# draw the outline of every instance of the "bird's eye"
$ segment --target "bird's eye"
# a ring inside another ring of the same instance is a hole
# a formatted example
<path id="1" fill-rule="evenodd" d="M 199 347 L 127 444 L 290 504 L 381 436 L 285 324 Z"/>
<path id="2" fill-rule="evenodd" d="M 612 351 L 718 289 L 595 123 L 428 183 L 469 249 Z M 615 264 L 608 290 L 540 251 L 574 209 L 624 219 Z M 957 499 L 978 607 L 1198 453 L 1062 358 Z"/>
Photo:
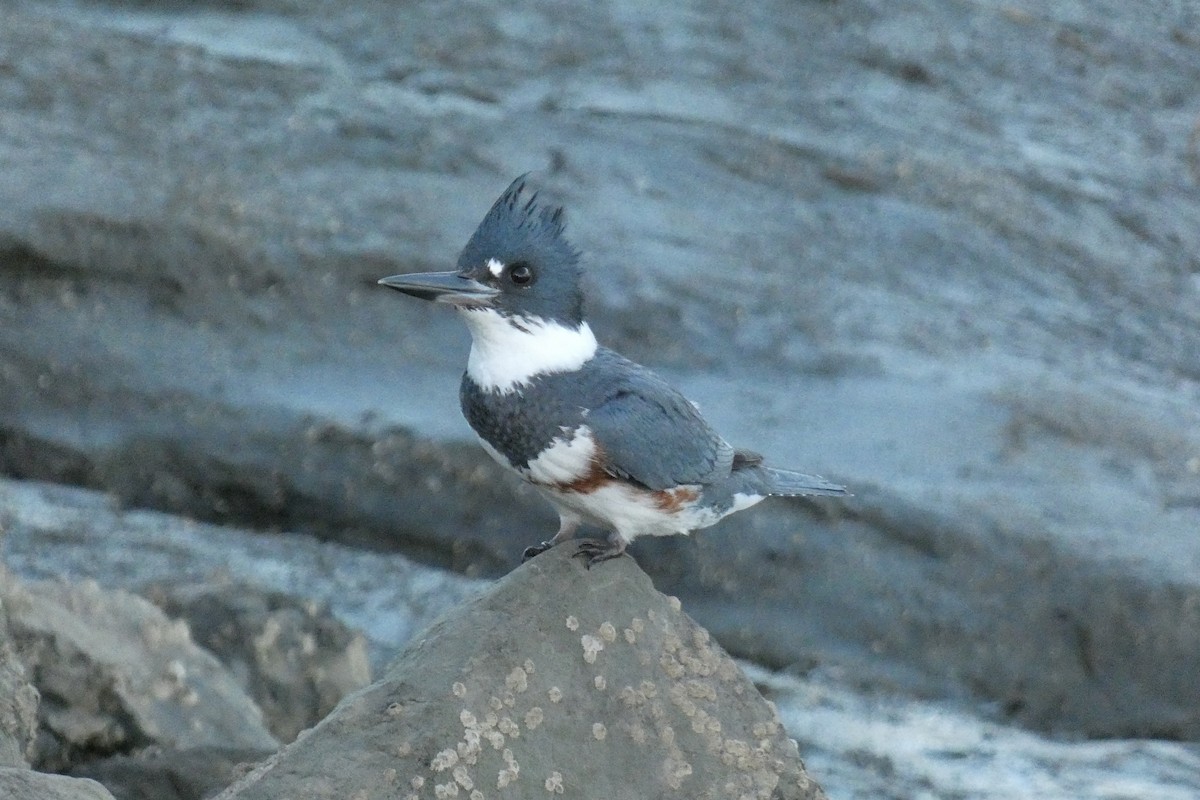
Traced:
<path id="1" fill-rule="evenodd" d="M 533 282 L 534 274 L 530 266 L 524 263 L 519 262 L 512 265 L 509 269 L 508 276 L 512 283 L 519 286 L 523 286 L 528 285 Z"/>

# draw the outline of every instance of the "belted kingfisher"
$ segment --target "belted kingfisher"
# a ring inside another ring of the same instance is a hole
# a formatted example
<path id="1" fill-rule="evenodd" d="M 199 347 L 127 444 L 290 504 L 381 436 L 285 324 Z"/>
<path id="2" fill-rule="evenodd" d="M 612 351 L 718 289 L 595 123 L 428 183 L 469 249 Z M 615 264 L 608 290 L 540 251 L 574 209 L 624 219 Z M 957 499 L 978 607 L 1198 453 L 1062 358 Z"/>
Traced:
<path id="1" fill-rule="evenodd" d="M 709 426 L 694 404 L 653 372 L 599 345 L 582 313 L 579 254 L 565 238 L 562 208 L 539 205 L 536 192 L 526 194 L 526 175 L 514 181 L 489 210 L 460 255 L 456 271 L 395 275 L 378 282 L 412 296 L 454 306 L 470 328 L 473 341 L 460 389 L 461 410 L 491 457 L 535 487 L 557 509 L 561 522 L 556 536 L 524 551 L 525 560 L 571 538 L 582 521 L 610 530 L 606 542 L 586 540 L 579 546 L 590 567 L 621 555 L 632 540 L 643 535 L 685 534 L 712 524 L 769 496 L 846 495 L 847 490 L 820 477 L 767 466 L 757 453 L 732 447 Z"/>

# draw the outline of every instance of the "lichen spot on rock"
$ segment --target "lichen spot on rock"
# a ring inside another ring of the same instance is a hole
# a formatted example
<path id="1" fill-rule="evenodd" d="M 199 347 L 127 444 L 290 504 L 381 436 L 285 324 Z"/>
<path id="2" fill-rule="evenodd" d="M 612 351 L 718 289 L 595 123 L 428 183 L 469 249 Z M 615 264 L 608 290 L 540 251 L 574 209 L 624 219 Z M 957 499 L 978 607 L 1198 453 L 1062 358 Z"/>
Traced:
<path id="1" fill-rule="evenodd" d="M 686 674 L 686 670 L 672 654 L 668 652 L 664 652 L 660 658 L 660 666 L 668 677 L 677 680 Z"/>
<path id="2" fill-rule="evenodd" d="M 453 767 L 459 762 L 459 756 L 456 750 L 452 748 L 447 748 L 436 754 L 430 763 L 430 767 L 436 772 L 440 772 Z"/>
<path id="3" fill-rule="evenodd" d="M 606 689 L 606 678 L 602 675 L 596 675 L 593 681 L 595 689 L 602 691 Z"/>
<path id="4" fill-rule="evenodd" d="M 577 630 L 579 626 L 579 620 L 573 615 L 568 615 L 565 620 L 565 624 L 568 630 L 573 631 Z"/>
<path id="5" fill-rule="evenodd" d="M 583 657 L 586 663 L 590 664 L 595 663 L 598 653 L 604 649 L 604 643 L 596 636 L 590 634 L 586 634 L 581 637 L 581 643 L 583 650 Z"/>
<path id="6" fill-rule="evenodd" d="M 452 692 L 455 697 L 464 698 L 467 692 L 465 684 L 461 682 L 454 682 L 452 685 Z"/>
<path id="7" fill-rule="evenodd" d="M 600 638 L 610 644 L 616 640 L 616 630 L 614 625 L 610 622 L 606 621 L 600 626 L 599 631 Z"/>
<path id="8" fill-rule="evenodd" d="M 681 788 L 684 779 L 692 774 L 693 769 L 690 763 L 681 759 L 673 758 L 668 758 L 664 765 L 664 769 L 666 782 L 671 788 L 677 790 Z"/>
<path id="9" fill-rule="evenodd" d="M 558 771 L 552 771 L 545 781 L 545 789 L 549 792 L 557 794 L 563 794 L 564 790 L 563 783 L 563 775 Z"/>
<path id="10" fill-rule="evenodd" d="M 498 774 L 497 783 L 497 788 L 502 789 L 518 779 L 519 773 L 519 765 L 516 761 L 511 750 L 506 748 L 503 752 L 502 756 L 507 765 L 505 769 L 501 770 Z"/>
<path id="11" fill-rule="evenodd" d="M 599 741 L 603 741 L 607 735 L 607 728 L 602 722 L 595 722 L 592 726 L 592 733 L 594 738 Z"/>
<path id="12" fill-rule="evenodd" d="M 544 717 L 542 707 L 536 706 L 527 711 L 524 717 L 524 721 L 527 729 L 532 731 L 542 724 Z"/>
<path id="13" fill-rule="evenodd" d="M 528 673 L 523 667 L 517 666 L 506 676 L 505 683 L 508 690 L 512 692 L 522 693 L 528 690 Z"/>
<path id="14" fill-rule="evenodd" d="M 559 687 L 555 686 L 549 689 L 547 694 L 552 703 L 556 703 L 560 702 L 563 696 L 562 690 Z"/>

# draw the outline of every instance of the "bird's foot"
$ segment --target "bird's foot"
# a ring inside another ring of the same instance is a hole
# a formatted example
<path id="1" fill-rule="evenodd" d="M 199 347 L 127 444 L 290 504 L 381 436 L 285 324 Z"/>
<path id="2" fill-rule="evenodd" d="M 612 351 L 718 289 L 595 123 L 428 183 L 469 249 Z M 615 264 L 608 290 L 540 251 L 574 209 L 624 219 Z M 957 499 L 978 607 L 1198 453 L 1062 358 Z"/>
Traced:
<path id="1" fill-rule="evenodd" d="M 576 555 L 586 558 L 586 565 L 589 570 L 600 563 L 620 557 L 626 551 L 626 541 L 619 539 L 610 539 L 604 541 L 589 539 L 580 542 Z"/>
<path id="2" fill-rule="evenodd" d="M 534 546 L 527 547 L 522 553 L 522 563 L 529 560 L 559 544 L 572 538 L 578 527 L 580 521 L 578 517 L 560 512 L 560 526 L 555 536 Z"/>
<path id="3" fill-rule="evenodd" d="M 522 554 L 522 563 L 523 563 L 548 550 L 557 543 L 553 540 L 546 540 L 538 544 L 527 547 Z"/>

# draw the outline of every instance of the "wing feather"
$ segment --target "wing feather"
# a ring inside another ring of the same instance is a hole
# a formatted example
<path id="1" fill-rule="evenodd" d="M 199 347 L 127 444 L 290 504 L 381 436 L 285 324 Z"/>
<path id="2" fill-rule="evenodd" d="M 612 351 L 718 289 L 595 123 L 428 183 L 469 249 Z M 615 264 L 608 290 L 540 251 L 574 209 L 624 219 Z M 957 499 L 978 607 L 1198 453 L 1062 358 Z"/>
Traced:
<path id="1" fill-rule="evenodd" d="M 647 370 L 637 369 L 627 374 L 619 387 L 603 402 L 589 411 L 586 421 L 606 459 L 605 467 L 611 474 L 635 481 L 652 490 L 658 491 L 685 484 L 704 484 L 729 474 L 735 451 L 713 430 L 689 401 L 669 385 Z"/>

